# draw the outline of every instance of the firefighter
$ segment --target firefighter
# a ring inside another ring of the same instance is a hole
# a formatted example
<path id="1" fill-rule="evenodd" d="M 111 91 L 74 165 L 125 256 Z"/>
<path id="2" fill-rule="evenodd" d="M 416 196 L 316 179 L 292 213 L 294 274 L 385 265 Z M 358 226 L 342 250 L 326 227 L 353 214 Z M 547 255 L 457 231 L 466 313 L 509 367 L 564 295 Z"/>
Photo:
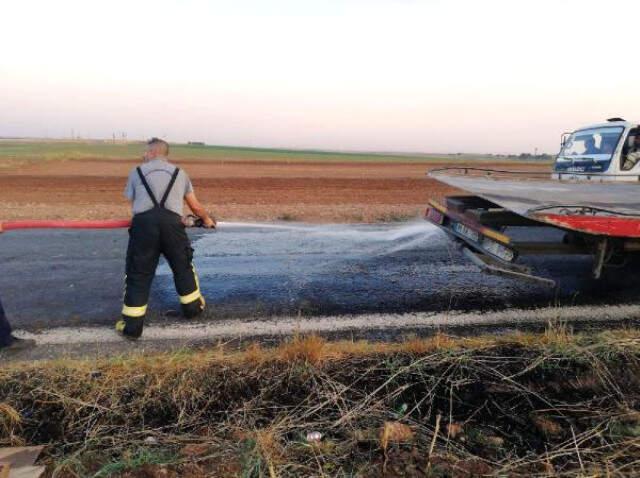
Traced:
<path id="1" fill-rule="evenodd" d="M 183 204 L 185 200 L 193 213 L 201 219 L 204 227 L 215 228 L 216 222 L 204 209 L 196 197 L 190 180 L 186 172 L 168 162 L 169 144 L 160 139 L 154 138 L 148 141 L 143 164 L 130 172 L 124 195 L 131 201 L 133 215 L 126 260 L 125 294 L 121 320 L 116 323 L 116 330 L 129 339 L 138 339 L 142 334 L 150 290 L 160 255 L 165 257 L 173 273 L 175 286 L 179 296 L 183 315 L 188 318 L 196 317 L 205 309 L 205 301 L 200 290 L 197 274 L 192 262 L 193 252 L 182 218 Z"/>
<path id="2" fill-rule="evenodd" d="M 1 300 L 0 301 L 0 351 L 17 351 L 29 348 L 35 345 L 35 341 L 30 339 L 21 339 L 16 337 L 12 334 L 12 330 L 7 318 L 6 317 Z M 0 233 L 2 233 L 2 225 L 0 222 Z"/>

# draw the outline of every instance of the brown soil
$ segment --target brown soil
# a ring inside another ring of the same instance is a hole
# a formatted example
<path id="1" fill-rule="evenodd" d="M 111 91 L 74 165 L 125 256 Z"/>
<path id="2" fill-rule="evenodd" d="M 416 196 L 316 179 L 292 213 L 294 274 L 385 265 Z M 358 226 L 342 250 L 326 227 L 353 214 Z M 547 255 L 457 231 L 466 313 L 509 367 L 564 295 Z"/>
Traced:
<path id="1" fill-rule="evenodd" d="M 190 173 L 199 199 L 221 220 L 291 220 L 313 222 L 368 222 L 400 220 L 421 215 L 429 198 L 438 198 L 456 191 L 425 176 L 429 169 L 447 166 L 446 163 L 309 163 L 180 161 L 179 165 Z M 39 162 L 4 170 L 0 178 L 0 219 L 92 219 L 125 217 L 129 214 L 128 204 L 122 193 L 128 172 L 137 164 L 131 160 L 83 160 Z M 527 165 L 526 169 L 546 170 L 547 165 Z M 482 162 L 483 167 L 497 166 Z M 515 163 L 510 169 L 520 169 Z"/>

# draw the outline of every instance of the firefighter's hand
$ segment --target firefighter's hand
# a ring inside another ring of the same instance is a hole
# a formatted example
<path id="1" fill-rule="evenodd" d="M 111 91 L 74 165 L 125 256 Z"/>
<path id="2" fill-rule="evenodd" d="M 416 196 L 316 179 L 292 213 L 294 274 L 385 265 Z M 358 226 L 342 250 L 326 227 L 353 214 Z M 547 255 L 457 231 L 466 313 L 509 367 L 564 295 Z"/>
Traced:
<path id="1" fill-rule="evenodd" d="M 214 218 L 213 218 L 209 216 L 203 220 L 203 227 L 210 229 L 215 229 L 217 225 L 217 223 Z"/>
<path id="2" fill-rule="evenodd" d="M 201 220 L 196 216 L 192 215 L 188 215 L 183 217 L 182 218 L 182 222 L 185 227 L 195 227 L 199 224 L 196 222 Z"/>

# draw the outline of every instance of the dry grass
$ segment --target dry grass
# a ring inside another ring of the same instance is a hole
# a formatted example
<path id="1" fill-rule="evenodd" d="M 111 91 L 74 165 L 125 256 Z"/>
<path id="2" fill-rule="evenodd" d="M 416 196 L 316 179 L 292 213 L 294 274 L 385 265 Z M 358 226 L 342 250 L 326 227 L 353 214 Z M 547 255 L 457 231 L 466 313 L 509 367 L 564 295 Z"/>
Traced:
<path id="1" fill-rule="evenodd" d="M 301 362 L 316 365 L 328 357 L 324 350 L 326 343 L 324 339 L 316 335 L 312 335 L 308 337 L 295 336 L 290 342 L 287 342 L 278 348 L 278 359 L 288 363 Z"/>
<path id="2" fill-rule="evenodd" d="M 20 413 L 11 406 L 5 403 L 0 403 L 0 436 L 7 436 L 11 442 L 17 445 L 22 444 L 22 440 L 14 435 L 14 430 L 19 427 L 22 420 Z"/>
<path id="3" fill-rule="evenodd" d="M 390 422 L 388 421 L 383 424 L 380 434 L 380 447 L 386 452 L 390 444 L 410 443 L 415 439 L 415 435 L 410 426 L 399 422 Z"/>
<path id="4" fill-rule="evenodd" d="M 0 444 L 48 444 L 49 474 L 56 476 L 239 476 L 251 477 L 324 476 L 639 476 L 640 467 L 640 331 L 626 330 L 595 334 L 576 334 L 563 326 L 551 325 L 545 333 L 489 337 L 457 338 L 440 334 L 428 339 L 412 338 L 403 343 L 330 342 L 318 337 L 296 337 L 278 347 L 268 348 L 255 344 L 242 351 L 220 348 L 100 361 L 56 361 L 48 363 L 11 365 L 0 370 Z M 308 432 L 321 432 L 322 440 L 307 442 Z"/>

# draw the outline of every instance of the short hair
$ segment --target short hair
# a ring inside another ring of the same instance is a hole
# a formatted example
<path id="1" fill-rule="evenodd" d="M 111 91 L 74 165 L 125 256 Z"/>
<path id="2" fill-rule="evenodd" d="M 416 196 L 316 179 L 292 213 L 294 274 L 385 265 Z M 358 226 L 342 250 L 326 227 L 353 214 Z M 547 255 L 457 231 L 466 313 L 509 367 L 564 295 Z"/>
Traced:
<path id="1" fill-rule="evenodd" d="M 169 154 L 169 144 L 165 141 L 159 138 L 155 137 L 152 137 L 147 143 L 148 146 L 156 147 L 160 148 L 159 149 L 160 154 L 165 155 L 165 156 Z"/>

